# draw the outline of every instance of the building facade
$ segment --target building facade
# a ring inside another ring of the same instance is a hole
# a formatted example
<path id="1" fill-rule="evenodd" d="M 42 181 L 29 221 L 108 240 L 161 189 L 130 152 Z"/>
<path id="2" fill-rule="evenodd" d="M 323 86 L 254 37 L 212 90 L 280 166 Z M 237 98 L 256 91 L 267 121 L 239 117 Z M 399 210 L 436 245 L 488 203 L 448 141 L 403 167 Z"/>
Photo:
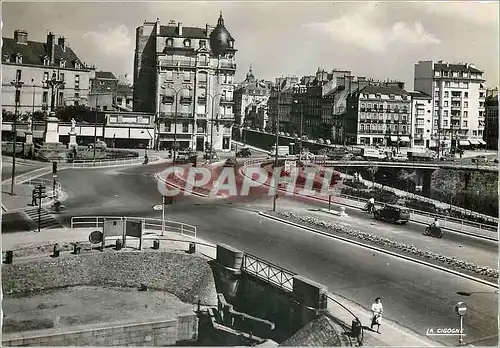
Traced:
<path id="1" fill-rule="evenodd" d="M 18 114 L 33 113 L 37 111 L 50 112 L 53 107 L 69 105 L 88 105 L 88 96 L 90 89 L 90 79 L 93 78 L 95 69 L 84 64 L 70 47 L 64 37 L 59 37 L 56 42 L 55 34 L 48 32 L 46 42 L 28 41 L 28 31 L 20 30 L 14 30 L 14 38 L 3 38 L 2 53 L 2 107 L 5 111 L 14 112 L 16 99 L 18 103 Z M 23 82 L 23 87 L 17 92 L 12 82 L 16 80 Z M 48 81 L 52 79 L 60 82 L 52 87 Z"/>
<path id="2" fill-rule="evenodd" d="M 205 28 L 191 27 L 184 27 L 182 23 L 171 22 L 167 25 L 161 25 L 160 21 L 146 22 L 136 30 L 136 43 L 134 73 L 133 105 L 135 111 L 156 113 L 156 125 L 155 140 L 159 148 L 191 148 L 201 152 L 212 145 L 215 150 L 230 150 L 232 129 L 234 121 L 234 75 L 236 70 L 234 40 L 226 28 L 221 12 L 216 28 L 211 27 L 207 24 Z"/>
<path id="3" fill-rule="evenodd" d="M 266 126 L 266 131 L 275 132 L 279 123 L 279 127 L 278 131 L 286 133 L 296 133 L 298 129 L 294 129 L 291 116 L 294 88 L 300 81 L 299 77 L 295 76 L 289 77 L 280 77 L 275 79 L 275 84 L 271 87 L 270 96 L 268 102 L 268 110 L 269 120 Z"/>
<path id="4" fill-rule="evenodd" d="M 378 85 L 369 85 L 350 94 L 347 99 L 347 122 L 346 129 L 347 143 L 352 144 L 374 146 L 409 147 L 411 143 L 410 139 L 411 133 L 411 98 L 408 92 L 398 86 L 393 86 L 387 83 Z"/>
<path id="5" fill-rule="evenodd" d="M 246 126 L 259 129 L 265 129 L 268 121 L 268 103 L 270 95 L 270 83 L 263 80 L 257 80 L 254 75 L 251 66 L 245 79 L 242 83 L 237 86 L 234 92 L 235 108 L 235 124 L 240 128 Z"/>
<path id="6" fill-rule="evenodd" d="M 485 141 L 488 149 L 498 149 L 498 139 L 499 125 L 498 120 L 499 116 L 498 112 L 498 88 L 487 91 L 487 94 L 485 103 L 486 107 L 485 112 L 485 127 L 483 140 Z"/>
<path id="7" fill-rule="evenodd" d="M 452 64 L 441 61 L 437 62 L 429 61 L 421 61 L 415 64 L 414 77 L 414 89 L 432 97 L 433 115 L 430 148 L 438 148 L 440 152 L 467 143 L 474 146 L 484 144 L 483 137 L 485 122 L 485 103 L 486 91 L 483 84 L 485 81 L 482 76 L 483 72 L 471 64 Z"/>
<path id="8" fill-rule="evenodd" d="M 102 111 L 114 110 L 114 100 L 118 85 L 118 80 L 112 72 L 100 71 L 95 71 L 95 77 L 91 81 L 91 92 L 89 95 L 89 108 L 96 109 Z"/>
<path id="9" fill-rule="evenodd" d="M 433 111 L 432 97 L 424 93 L 415 91 L 410 91 L 409 93 L 412 101 L 411 110 L 411 120 L 412 124 L 411 131 L 411 140 L 412 138 L 411 146 L 419 148 L 429 148 L 431 144 L 432 121 L 433 117 L 432 111 Z"/>

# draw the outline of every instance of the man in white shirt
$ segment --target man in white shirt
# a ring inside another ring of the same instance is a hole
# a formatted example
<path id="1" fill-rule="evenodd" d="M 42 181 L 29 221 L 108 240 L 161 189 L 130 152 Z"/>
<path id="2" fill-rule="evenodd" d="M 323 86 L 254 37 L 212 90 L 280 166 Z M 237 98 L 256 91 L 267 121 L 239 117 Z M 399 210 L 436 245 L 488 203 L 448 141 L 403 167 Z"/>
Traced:
<path id="1" fill-rule="evenodd" d="M 379 331 L 382 319 L 383 307 L 380 297 L 377 297 L 371 307 L 372 315 L 371 329 L 373 330 L 373 326 L 377 324 L 377 333 L 381 333 Z"/>

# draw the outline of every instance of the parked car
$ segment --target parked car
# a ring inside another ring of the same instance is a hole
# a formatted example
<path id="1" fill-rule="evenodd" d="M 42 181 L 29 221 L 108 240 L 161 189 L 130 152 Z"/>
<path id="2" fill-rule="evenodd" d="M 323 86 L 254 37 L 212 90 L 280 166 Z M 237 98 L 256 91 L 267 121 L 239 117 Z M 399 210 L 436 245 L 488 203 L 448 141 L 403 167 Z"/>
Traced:
<path id="1" fill-rule="evenodd" d="M 214 152 L 206 151 L 203 156 L 204 159 L 207 160 L 211 159 L 214 160 L 219 160 L 219 159 L 218 155 Z"/>
<path id="2" fill-rule="evenodd" d="M 395 155 L 391 158 L 392 161 L 401 162 L 406 162 L 408 161 L 408 157 L 406 155 L 399 153 Z"/>
<path id="3" fill-rule="evenodd" d="M 317 144 L 321 144 L 320 145 L 324 144 L 324 140 L 321 138 L 320 137 L 317 141 Z"/>
<path id="4" fill-rule="evenodd" d="M 381 208 L 375 209 L 374 213 L 374 217 L 376 220 L 405 224 L 410 220 L 410 213 L 408 208 L 402 206 L 390 204 L 386 204 Z"/>
<path id="5" fill-rule="evenodd" d="M 249 148 L 245 147 L 243 147 L 236 153 L 236 157 L 245 158 L 251 157 L 251 152 Z"/>
<path id="6" fill-rule="evenodd" d="M 309 140 L 307 136 L 303 135 L 301 138 L 302 141 L 309 141 Z"/>
<path id="7" fill-rule="evenodd" d="M 488 160 L 486 156 L 482 155 L 478 156 L 477 156 L 471 159 L 472 162 L 475 163 L 484 163 L 488 162 Z"/>
<path id="8" fill-rule="evenodd" d="M 234 167 L 237 163 L 236 159 L 232 158 L 228 158 L 228 160 L 227 158 L 224 164 L 224 167 Z"/>
<path id="9" fill-rule="evenodd" d="M 179 151 L 177 154 L 175 164 L 181 164 L 192 163 L 196 163 L 197 157 L 197 152 L 189 151 Z"/>

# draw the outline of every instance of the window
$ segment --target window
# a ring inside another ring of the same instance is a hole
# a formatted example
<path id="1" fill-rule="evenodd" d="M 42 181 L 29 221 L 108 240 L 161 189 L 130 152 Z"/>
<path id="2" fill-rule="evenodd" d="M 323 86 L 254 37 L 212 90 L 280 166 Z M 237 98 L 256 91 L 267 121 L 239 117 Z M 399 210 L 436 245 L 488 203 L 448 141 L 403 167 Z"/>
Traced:
<path id="1" fill-rule="evenodd" d="M 444 110 L 444 117 L 448 117 L 448 110 Z"/>
<path id="2" fill-rule="evenodd" d="M 453 77 L 458 77 L 458 72 L 456 71 L 453 72 Z"/>
<path id="3" fill-rule="evenodd" d="M 198 80 L 201 83 L 206 83 L 207 81 L 207 73 L 201 72 L 203 73 L 199 73 Z"/>
<path id="4" fill-rule="evenodd" d="M 468 98 L 468 92 L 464 92 L 464 98 Z"/>
<path id="5" fill-rule="evenodd" d="M 444 86 L 446 87 L 450 87 L 450 82 L 445 82 Z"/>
<path id="6" fill-rule="evenodd" d="M 79 89 L 80 76 L 79 75 L 75 75 L 75 89 Z"/>
<path id="7" fill-rule="evenodd" d="M 435 107 L 438 107 L 439 105 L 439 101 L 436 100 L 435 103 Z"/>
<path id="8" fill-rule="evenodd" d="M 61 68 L 65 68 L 66 66 L 66 61 L 63 59 L 61 59 L 60 62 L 60 64 L 59 64 Z"/>
<path id="9" fill-rule="evenodd" d="M 164 125 L 165 125 L 165 131 L 167 132 L 171 132 L 171 123 L 170 121 L 166 121 Z"/>
<path id="10" fill-rule="evenodd" d="M 468 121 L 466 120 L 463 121 L 463 126 L 466 127 L 468 126 Z"/>
<path id="11" fill-rule="evenodd" d="M 44 56 L 43 64 L 46 66 L 50 65 L 50 61 L 49 58 L 45 57 Z"/>
<path id="12" fill-rule="evenodd" d="M 190 47 L 191 45 L 191 41 L 189 39 L 185 39 L 187 40 L 184 40 L 184 47 Z"/>
<path id="13" fill-rule="evenodd" d="M 44 103 L 44 104 L 48 103 L 48 92 L 46 91 L 44 91 L 42 97 L 42 103 Z"/>
<path id="14" fill-rule="evenodd" d="M 165 74 L 165 77 L 166 81 L 173 81 L 173 71 L 167 70 Z"/>
<path id="15" fill-rule="evenodd" d="M 206 41 L 204 40 L 200 40 L 199 43 L 200 48 L 205 48 L 206 46 Z"/>
<path id="16" fill-rule="evenodd" d="M 16 81 L 20 81 L 22 77 L 22 70 L 17 70 L 16 73 Z"/>
<path id="17" fill-rule="evenodd" d="M 80 95 L 79 97 L 79 93 L 74 93 L 74 97 L 75 99 L 79 99 Z"/>
<path id="18" fill-rule="evenodd" d="M 185 133 L 189 132 L 189 124 L 187 123 L 183 123 L 182 126 L 182 132 Z"/>
<path id="19" fill-rule="evenodd" d="M 435 71 L 434 74 L 435 77 L 439 77 L 441 75 L 440 72 L 441 71 Z"/>
<path id="20" fill-rule="evenodd" d="M 424 123 L 424 119 L 417 119 L 417 125 L 423 125 Z"/>
<path id="21" fill-rule="evenodd" d="M 448 101 L 444 101 L 444 107 L 448 107 Z"/>
<path id="22" fill-rule="evenodd" d="M 417 115 L 424 115 L 424 111 L 426 110 L 422 109 L 417 109 Z"/>
<path id="23" fill-rule="evenodd" d="M 44 72 L 43 79 L 44 82 L 48 80 L 49 78 L 49 72 Z"/>
<path id="24" fill-rule="evenodd" d="M 447 98 L 449 97 L 449 92 L 447 91 L 444 92 L 444 97 Z"/>
<path id="25" fill-rule="evenodd" d="M 104 105 L 103 107 L 103 111 L 107 111 L 107 105 Z"/>
<path id="26" fill-rule="evenodd" d="M 232 48 L 233 48 L 233 44 L 234 44 L 233 40 L 230 40 L 229 43 L 229 47 Z"/>
<path id="27" fill-rule="evenodd" d="M 22 64 L 22 56 L 21 54 L 17 54 L 16 57 L 16 64 Z"/>
<path id="28" fill-rule="evenodd" d="M 172 38 L 168 38 L 166 41 L 166 46 L 169 47 L 173 46 L 173 40 Z"/>
<path id="29" fill-rule="evenodd" d="M 473 136 L 477 136 L 477 131 L 475 130 L 473 130 Z"/>
<path id="30" fill-rule="evenodd" d="M 463 111 L 463 117 L 468 117 L 468 111 Z"/>
<path id="31" fill-rule="evenodd" d="M 64 73 L 60 73 L 60 81 L 63 81 L 64 83 L 65 74 Z"/>
<path id="32" fill-rule="evenodd" d="M 443 120 L 443 126 L 448 126 L 448 120 Z"/>
<path id="33" fill-rule="evenodd" d="M 191 81 L 191 76 L 190 72 L 184 72 L 184 81 Z"/>
<path id="34" fill-rule="evenodd" d="M 118 97 L 117 100 L 117 104 L 121 105 L 123 102 L 123 98 L 122 97 Z"/>
<path id="35" fill-rule="evenodd" d="M 468 108 L 468 103 L 469 102 L 465 101 L 463 106 L 464 108 Z"/>

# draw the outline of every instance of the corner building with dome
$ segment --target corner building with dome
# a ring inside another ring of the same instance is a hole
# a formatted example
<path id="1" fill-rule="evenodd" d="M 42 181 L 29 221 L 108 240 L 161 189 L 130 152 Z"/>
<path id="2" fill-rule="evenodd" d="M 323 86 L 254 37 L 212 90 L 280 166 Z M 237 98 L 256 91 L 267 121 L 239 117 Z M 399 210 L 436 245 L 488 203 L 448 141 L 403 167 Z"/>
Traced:
<path id="1" fill-rule="evenodd" d="M 155 22 L 145 22 L 136 29 L 136 44 L 134 62 L 134 92 L 133 99 L 134 111 L 155 113 L 156 125 L 153 136 L 155 145 L 160 149 L 173 149 L 175 144 L 178 149 L 190 148 L 197 151 L 206 151 L 212 144 L 215 151 L 230 151 L 232 129 L 234 121 L 234 77 L 236 70 L 234 40 L 225 26 L 221 11 L 216 27 L 207 24 L 205 28 L 193 27 L 184 27 L 181 22 L 170 21 L 167 25 L 162 25 L 159 19 Z"/>

